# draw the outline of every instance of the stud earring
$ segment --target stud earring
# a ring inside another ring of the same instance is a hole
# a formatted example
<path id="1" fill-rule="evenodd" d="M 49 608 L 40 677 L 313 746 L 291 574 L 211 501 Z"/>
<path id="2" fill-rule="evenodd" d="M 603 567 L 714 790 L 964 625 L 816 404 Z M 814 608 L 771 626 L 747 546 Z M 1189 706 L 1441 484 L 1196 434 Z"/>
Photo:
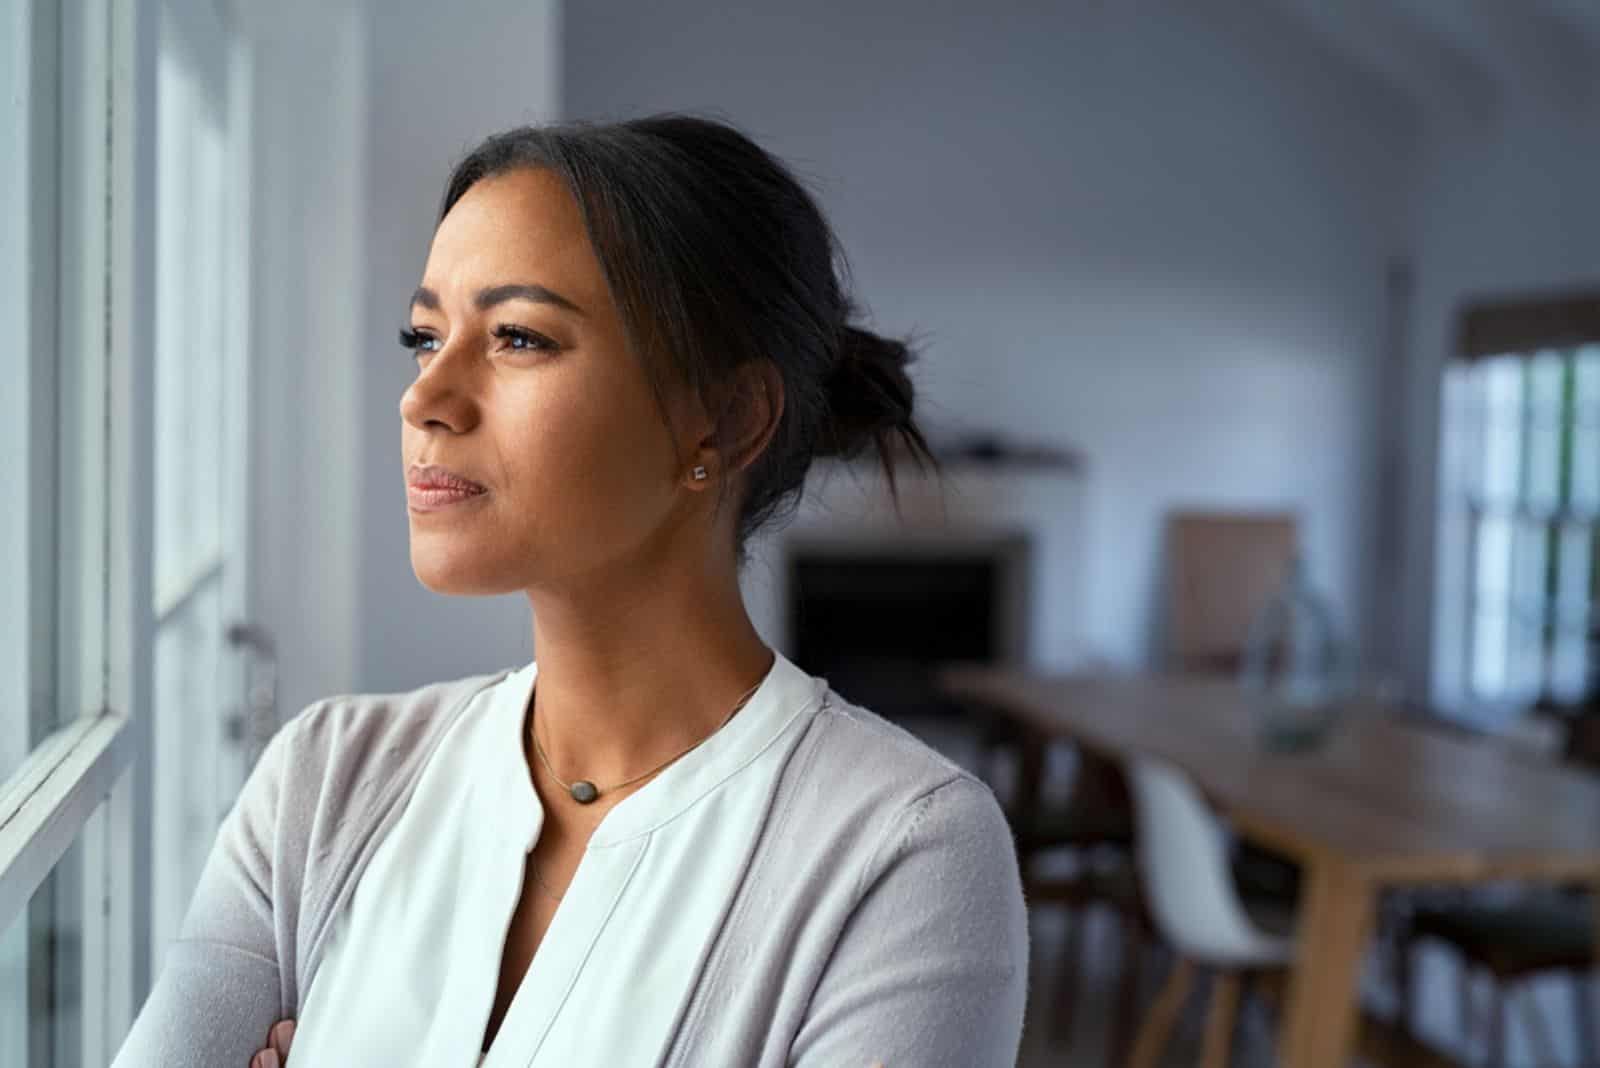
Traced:
<path id="1" fill-rule="evenodd" d="M 705 480 L 708 476 L 707 471 L 704 465 L 696 465 L 692 471 L 692 477 L 697 481 Z"/>

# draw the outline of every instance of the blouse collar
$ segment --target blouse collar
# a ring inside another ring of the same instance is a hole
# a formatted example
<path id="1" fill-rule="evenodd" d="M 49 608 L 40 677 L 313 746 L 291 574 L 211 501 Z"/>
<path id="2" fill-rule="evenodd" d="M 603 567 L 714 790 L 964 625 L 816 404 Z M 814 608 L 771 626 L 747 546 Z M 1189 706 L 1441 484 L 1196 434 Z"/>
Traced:
<path id="1" fill-rule="evenodd" d="M 815 713 L 828 687 L 827 679 L 809 675 L 774 648 L 774 663 L 742 709 L 717 731 L 609 810 L 589 840 L 589 848 L 604 848 L 650 832 L 668 822 L 744 768 L 781 737 L 798 718 Z M 531 781 L 520 734 L 538 670 L 534 661 L 494 684 L 490 710 L 495 752 L 505 758 L 495 818 L 528 852 L 537 842 L 543 821 L 543 807 Z"/>

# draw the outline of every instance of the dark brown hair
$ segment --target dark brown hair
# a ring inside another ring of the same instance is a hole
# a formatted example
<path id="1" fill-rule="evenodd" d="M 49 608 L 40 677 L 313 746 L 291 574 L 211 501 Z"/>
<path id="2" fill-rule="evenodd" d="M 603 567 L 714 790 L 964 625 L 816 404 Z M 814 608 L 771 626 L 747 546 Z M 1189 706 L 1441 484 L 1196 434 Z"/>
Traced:
<path id="1" fill-rule="evenodd" d="M 488 137 L 457 164 L 448 180 L 439 215 L 441 220 L 474 182 L 523 167 L 545 168 L 562 177 L 580 206 L 593 247 L 621 313 L 631 343 L 664 407 L 666 381 L 687 384 L 714 413 L 735 369 L 750 359 L 769 359 L 781 373 L 784 409 L 772 439 L 748 468 L 734 541 L 742 565 L 749 536 L 795 502 L 814 457 L 853 458 L 873 444 L 894 495 L 896 451 L 939 469 L 912 415 L 914 390 L 906 369 L 914 357 L 909 345 L 851 324 L 856 310 L 843 284 L 848 272 L 839 244 L 811 195 L 786 166 L 726 122 L 684 115 L 658 115 L 616 123 L 567 123 L 515 128 Z"/>

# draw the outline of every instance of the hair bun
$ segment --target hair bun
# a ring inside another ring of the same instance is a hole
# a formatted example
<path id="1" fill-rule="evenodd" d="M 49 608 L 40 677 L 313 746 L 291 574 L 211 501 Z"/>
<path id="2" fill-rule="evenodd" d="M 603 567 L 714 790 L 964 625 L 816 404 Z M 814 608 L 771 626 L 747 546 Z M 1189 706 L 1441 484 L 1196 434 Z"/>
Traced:
<path id="1" fill-rule="evenodd" d="M 840 358 L 824 384 L 832 419 L 818 451 L 822 455 L 850 459 L 874 442 L 885 447 L 888 434 L 912 427 L 914 388 L 906 369 L 915 357 L 906 342 L 886 338 L 855 326 L 845 325 L 841 331 Z"/>

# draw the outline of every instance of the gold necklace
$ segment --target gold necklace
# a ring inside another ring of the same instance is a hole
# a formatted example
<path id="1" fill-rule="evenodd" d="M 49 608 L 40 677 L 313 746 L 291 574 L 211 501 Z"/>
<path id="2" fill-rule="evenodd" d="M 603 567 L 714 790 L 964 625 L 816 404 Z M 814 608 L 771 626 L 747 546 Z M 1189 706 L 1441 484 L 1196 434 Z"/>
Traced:
<path id="1" fill-rule="evenodd" d="M 717 729 L 675 756 L 647 772 L 601 790 L 590 780 L 579 780 L 573 783 L 567 783 L 556 774 L 547 757 L 538 738 L 536 724 L 532 729 L 537 754 L 546 770 L 556 782 L 566 789 L 574 800 L 585 805 L 592 803 L 602 795 L 632 784 L 653 774 L 692 751 L 726 725 L 761 685 L 760 681 L 747 690 Z"/>

